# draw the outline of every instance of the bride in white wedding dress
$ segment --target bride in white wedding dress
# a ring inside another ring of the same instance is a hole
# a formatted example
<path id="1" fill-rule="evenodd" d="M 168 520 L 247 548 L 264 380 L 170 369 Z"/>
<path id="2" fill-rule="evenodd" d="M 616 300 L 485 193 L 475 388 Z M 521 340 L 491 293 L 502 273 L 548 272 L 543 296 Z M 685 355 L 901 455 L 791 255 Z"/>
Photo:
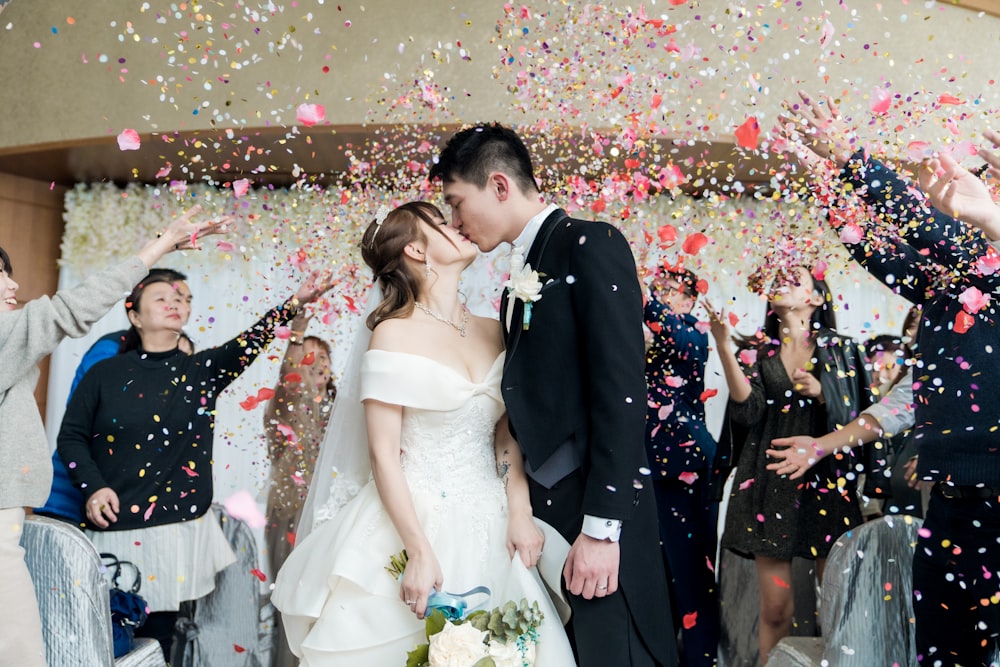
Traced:
<path id="1" fill-rule="evenodd" d="M 298 543 L 277 576 L 272 601 L 282 615 L 290 647 L 307 667 L 405 666 L 407 652 L 425 641 L 423 619 L 432 590 L 460 593 L 484 585 L 493 593 L 486 609 L 514 600 L 537 601 L 545 616 L 539 631 L 536 666 L 559 667 L 575 665 L 560 617 L 545 585 L 559 592 L 561 569 L 568 546 L 554 530 L 533 519 L 520 450 L 508 430 L 500 390 L 504 356 L 499 322 L 471 315 L 459 299 L 458 284 L 461 273 L 476 258 L 477 248 L 445 223 L 436 206 L 414 201 L 386 214 L 381 210 L 363 236 L 362 254 L 384 296 L 366 321 L 372 335 L 365 353 L 355 348 L 347 374 L 356 373 L 360 382 L 353 391 L 340 391 L 303 515 Z M 405 548 L 409 559 L 400 581 L 386 571 L 391 557 Z"/>

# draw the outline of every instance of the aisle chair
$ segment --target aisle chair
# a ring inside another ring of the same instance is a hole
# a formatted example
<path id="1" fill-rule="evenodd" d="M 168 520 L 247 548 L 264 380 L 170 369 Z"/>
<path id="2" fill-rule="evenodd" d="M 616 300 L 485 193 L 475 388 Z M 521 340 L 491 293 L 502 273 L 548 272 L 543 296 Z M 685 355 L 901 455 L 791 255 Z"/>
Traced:
<path id="1" fill-rule="evenodd" d="M 184 604 L 178 621 L 171 661 L 172 667 L 261 667 L 265 660 L 260 635 L 261 582 L 254 573 L 258 570 L 258 556 L 256 540 L 250 527 L 243 521 L 230 516 L 222 506 L 217 504 L 212 507 L 213 517 L 218 520 L 237 558 L 236 562 L 218 573 L 214 590 L 200 599 Z"/>
<path id="2" fill-rule="evenodd" d="M 912 599 L 912 572 L 913 552 L 922 520 L 904 515 L 889 515 L 866 523 L 844 534 L 837 540 L 827 560 L 821 592 L 820 625 L 823 636 L 818 638 L 786 637 L 771 651 L 768 667 L 893 667 L 917 667 Z"/>
<path id="3" fill-rule="evenodd" d="M 162 651 L 156 639 L 135 638 L 132 651 L 118 659 L 113 658 L 112 625 L 108 581 L 103 575 L 103 565 L 97 550 L 83 532 L 68 523 L 45 517 L 32 515 L 26 518 L 22 540 L 26 563 L 32 579 L 39 605 L 48 667 L 167 667 Z"/>

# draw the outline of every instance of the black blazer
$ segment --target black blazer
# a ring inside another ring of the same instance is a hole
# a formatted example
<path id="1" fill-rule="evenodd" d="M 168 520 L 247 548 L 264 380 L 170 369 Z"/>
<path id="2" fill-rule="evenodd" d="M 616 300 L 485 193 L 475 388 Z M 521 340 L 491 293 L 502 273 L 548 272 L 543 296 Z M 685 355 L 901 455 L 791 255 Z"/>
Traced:
<path id="1" fill-rule="evenodd" d="M 563 210 L 554 211 L 544 222 L 524 261 L 540 274 L 541 299 L 532 304 L 528 327 L 523 324 L 525 307 L 521 299 L 512 302 L 511 331 L 506 334 L 507 351 L 502 390 L 512 428 L 530 465 L 536 469 L 571 437 L 584 448 L 583 472 L 587 480 L 581 513 L 628 521 L 638 500 L 635 481 L 641 478 L 640 469 L 648 466 L 644 447 L 646 409 L 645 352 L 642 330 L 643 302 L 632 251 L 622 234 L 609 224 L 569 218 Z M 501 303 L 501 322 L 506 322 L 508 300 L 506 291 Z"/>
<path id="2" fill-rule="evenodd" d="M 573 219 L 558 209 L 545 220 L 524 261 L 540 273 L 541 299 L 532 304 L 529 325 L 525 328 L 525 305 L 519 300 L 513 301 L 502 388 L 511 428 L 530 464 L 536 470 L 562 445 L 572 438 L 583 453 L 581 470 L 568 477 L 560 497 L 567 501 L 549 505 L 535 498 L 541 487 L 531 484 L 535 515 L 558 528 L 571 544 L 578 535 L 584 514 L 622 520 L 619 581 L 629 615 L 643 641 L 660 665 L 675 665 L 677 661 L 668 590 L 658 538 L 658 525 L 645 448 L 646 391 L 642 296 L 631 249 L 621 233 L 609 224 Z M 505 323 L 509 301 L 505 292 L 501 305 L 501 322 Z M 621 627 L 616 619 L 609 619 L 602 627 Z M 581 614 L 582 597 L 574 606 L 574 614 Z M 606 664 L 620 664 L 617 654 Z"/>

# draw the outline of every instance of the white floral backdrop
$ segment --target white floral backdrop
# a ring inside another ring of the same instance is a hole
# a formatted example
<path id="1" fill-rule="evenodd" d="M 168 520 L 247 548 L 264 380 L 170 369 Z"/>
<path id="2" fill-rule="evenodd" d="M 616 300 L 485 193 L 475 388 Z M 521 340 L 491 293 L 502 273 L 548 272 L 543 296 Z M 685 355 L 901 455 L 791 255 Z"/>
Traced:
<path id="1" fill-rule="evenodd" d="M 221 344 L 254 322 L 261 313 L 289 296 L 307 271 L 327 268 L 340 278 L 309 328 L 332 343 L 335 373 L 343 366 L 346 344 L 359 321 L 369 277 L 360 267 L 358 244 L 361 232 L 380 203 L 397 204 L 413 197 L 335 188 L 259 189 L 241 195 L 204 185 L 151 186 L 79 185 L 67 195 L 60 286 L 73 285 L 83 276 L 139 247 L 173 216 L 197 203 L 207 216 L 232 215 L 239 219 L 238 231 L 220 243 L 210 242 L 199 252 L 174 253 L 163 264 L 187 273 L 194 297 L 193 314 L 187 330 L 199 348 Z M 632 242 L 639 264 L 649 268 L 660 262 L 683 263 L 708 281 L 712 305 L 733 312 L 739 319 L 736 329 L 749 334 L 763 321 L 764 303 L 746 288 L 746 276 L 756 268 L 806 255 L 827 264 L 826 276 L 834 292 L 840 330 L 859 338 L 899 330 L 908 305 L 848 261 L 834 234 L 817 230 L 816 212 L 807 206 L 748 196 L 741 198 L 664 196 L 631 203 L 624 217 L 619 210 L 602 211 L 600 217 L 614 220 Z M 239 406 L 241 399 L 275 383 L 285 343 L 277 341 L 219 400 L 215 447 L 216 498 L 220 500 L 247 489 L 263 509 L 266 500 L 268 471 L 260 408 L 248 411 Z M 128 326 L 123 307 L 116 307 L 82 339 L 66 341 L 52 357 L 47 420 L 53 448 L 74 370 L 84 352 L 99 336 Z M 480 258 L 467 272 L 463 287 L 472 311 L 495 317 L 507 264 L 505 248 Z M 708 402 L 710 424 L 717 433 L 727 392 L 715 357 L 709 366 L 708 385 L 720 393 Z M 570 209 L 581 209 L 585 201 L 571 201 Z M 581 217 L 594 217 L 592 210 L 577 211 Z"/>

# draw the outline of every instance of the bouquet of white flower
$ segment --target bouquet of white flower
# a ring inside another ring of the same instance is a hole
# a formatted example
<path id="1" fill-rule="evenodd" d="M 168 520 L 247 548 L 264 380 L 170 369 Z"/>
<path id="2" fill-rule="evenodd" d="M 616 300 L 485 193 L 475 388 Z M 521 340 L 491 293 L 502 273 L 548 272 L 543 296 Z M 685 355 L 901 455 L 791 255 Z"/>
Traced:
<path id="1" fill-rule="evenodd" d="M 544 617 L 537 603 L 522 599 L 519 604 L 511 601 L 490 611 L 471 612 L 466 618 L 453 621 L 448 620 L 440 610 L 434 610 L 427 618 L 425 624 L 427 643 L 419 645 L 408 654 L 406 667 L 533 667 L 538 637 L 537 629 Z"/>

